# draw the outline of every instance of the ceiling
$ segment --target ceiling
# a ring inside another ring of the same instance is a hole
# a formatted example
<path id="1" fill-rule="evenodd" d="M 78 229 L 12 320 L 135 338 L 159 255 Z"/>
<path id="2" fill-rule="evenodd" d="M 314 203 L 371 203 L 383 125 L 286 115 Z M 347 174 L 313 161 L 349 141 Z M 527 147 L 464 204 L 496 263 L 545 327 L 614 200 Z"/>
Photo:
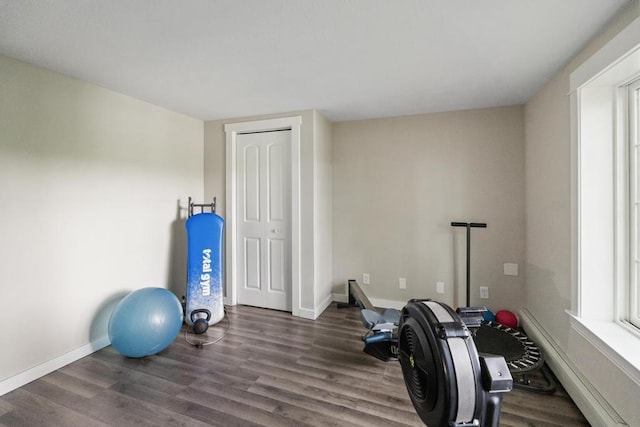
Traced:
<path id="1" fill-rule="evenodd" d="M 170 0 L 0 0 L 0 53 L 105 87 L 202 120 L 218 119 L 316 108 L 332 121 L 339 121 L 519 104 L 526 102 L 630 0 Z"/>

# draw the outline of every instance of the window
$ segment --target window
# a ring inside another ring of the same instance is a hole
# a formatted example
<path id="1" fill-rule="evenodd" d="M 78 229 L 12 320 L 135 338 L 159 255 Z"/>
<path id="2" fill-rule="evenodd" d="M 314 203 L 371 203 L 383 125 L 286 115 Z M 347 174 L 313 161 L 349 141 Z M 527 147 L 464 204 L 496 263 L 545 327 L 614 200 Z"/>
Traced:
<path id="1" fill-rule="evenodd" d="M 627 316 L 623 316 L 623 320 L 627 320 L 636 327 L 640 329 L 640 315 L 639 311 L 640 305 L 640 136 L 638 131 L 640 123 L 640 78 L 627 86 L 627 103 L 628 115 L 627 124 L 629 139 L 629 150 L 630 214 L 630 263 L 631 267 L 628 299 Z"/>
<path id="2" fill-rule="evenodd" d="M 578 167 L 577 217 L 578 221 L 578 296 L 575 310 L 580 318 L 614 321 L 626 326 L 632 325 L 640 331 L 640 322 L 638 298 L 640 287 L 640 149 L 638 136 L 640 87 L 640 67 L 633 73 L 625 66 L 622 74 L 619 67 L 614 65 L 577 89 Z M 636 54 L 630 56 L 640 58 L 640 47 Z"/>
<path id="3" fill-rule="evenodd" d="M 570 314 L 572 328 L 586 339 L 635 380 L 640 381 L 640 124 L 640 18 L 638 18 L 574 71 L 570 76 L 572 124 L 572 294 Z"/>

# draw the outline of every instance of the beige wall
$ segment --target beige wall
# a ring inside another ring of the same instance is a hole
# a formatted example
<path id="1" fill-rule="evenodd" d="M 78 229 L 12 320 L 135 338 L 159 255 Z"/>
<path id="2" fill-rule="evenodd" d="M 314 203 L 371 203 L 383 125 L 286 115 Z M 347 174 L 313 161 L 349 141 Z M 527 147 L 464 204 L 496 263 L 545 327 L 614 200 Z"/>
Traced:
<path id="1" fill-rule="evenodd" d="M 185 263 L 183 225 L 179 218 L 178 200 L 185 202 L 189 195 L 201 198 L 203 191 L 203 122 L 88 84 L 0 56 L 0 216 L 0 391 L 5 379 L 83 348 L 105 345 L 109 310 L 124 293 L 146 286 L 163 286 L 184 293 Z"/>
<path id="2" fill-rule="evenodd" d="M 640 395 L 640 388 L 610 361 L 603 357 L 593 345 L 571 331 L 569 318 L 565 311 L 571 307 L 571 124 L 569 96 L 569 75 L 587 58 L 639 15 L 638 1 L 633 1 L 628 8 L 613 21 L 575 58 L 537 93 L 525 108 L 526 159 L 527 253 L 527 308 L 551 343 L 565 360 L 570 363 L 582 360 L 598 360 L 594 370 L 588 369 L 577 373 L 600 392 L 612 407 L 631 425 L 638 425 L 640 418 L 637 407 L 637 399 L 619 399 L 617 395 L 636 396 Z M 582 406 L 582 410 L 589 413 L 592 409 Z"/>
<path id="3" fill-rule="evenodd" d="M 362 283 L 362 273 L 370 273 L 371 283 L 363 288 L 370 298 L 403 304 L 410 298 L 433 298 L 454 305 L 465 304 L 465 229 L 452 229 L 450 221 L 487 222 L 489 228 L 472 230 L 472 304 L 483 304 L 494 310 L 505 309 L 517 310 L 525 304 L 524 291 L 524 135 L 522 107 L 506 107 L 349 122 L 334 123 L 333 130 L 333 270 L 334 293 L 343 294 L 346 280 L 352 278 Z M 520 276 L 503 276 L 503 263 L 519 264 Z M 479 286 L 490 287 L 490 300 L 479 300 Z M 446 294 L 442 296 L 435 293 L 437 280 L 446 282 Z M 407 278 L 407 290 L 399 290 L 398 277 Z M 456 297 L 455 283 L 459 286 L 459 301 Z"/>

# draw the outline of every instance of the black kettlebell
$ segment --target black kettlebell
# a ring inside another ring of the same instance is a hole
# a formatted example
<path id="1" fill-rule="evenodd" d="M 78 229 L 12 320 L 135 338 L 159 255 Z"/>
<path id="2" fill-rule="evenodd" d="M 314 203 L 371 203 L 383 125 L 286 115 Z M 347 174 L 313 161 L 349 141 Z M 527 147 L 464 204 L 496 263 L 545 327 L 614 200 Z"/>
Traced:
<path id="1" fill-rule="evenodd" d="M 192 311 L 190 317 L 193 325 L 192 327 L 195 334 L 201 334 L 207 331 L 211 317 L 211 312 L 206 309 L 197 309 Z M 207 316 L 204 318 L 199 316 L 196 320 L 195 316 L 195 315 L 199 314 L 204 314 Z"/>

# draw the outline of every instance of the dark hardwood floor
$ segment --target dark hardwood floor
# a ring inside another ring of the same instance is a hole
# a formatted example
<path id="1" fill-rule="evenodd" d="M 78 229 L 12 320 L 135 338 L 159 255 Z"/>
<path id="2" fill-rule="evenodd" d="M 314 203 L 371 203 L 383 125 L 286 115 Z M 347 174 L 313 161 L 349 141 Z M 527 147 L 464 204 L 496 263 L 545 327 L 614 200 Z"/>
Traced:
<path id="1" fill-rule="evenodd" d="M 199 348 L 186 343 L 184 333 L 167 349 L 159 354 L 141 359 L 127 359 L 108 347 L 12 392 L 0 397 L 0 425 L 5 426 L 166 426 L 423 426 L 409 401 L 398 362 L 380 362 L 363 353 L 360 337 L 364 331 L 356 309 L 337 309 L 333 303 L 316 321 L 295 318 L 287 313 L 242 306 L 229 308 L 227 317 L 202 336 L 189 336 L 189 340 L 213 340 L 229 328 L 226 336 L 217 343 Z M 561 387 L 551 396 L 515 390 L 506 395 L 502 408 L 501 426 L 585 426 L 589 425 Z"/>

